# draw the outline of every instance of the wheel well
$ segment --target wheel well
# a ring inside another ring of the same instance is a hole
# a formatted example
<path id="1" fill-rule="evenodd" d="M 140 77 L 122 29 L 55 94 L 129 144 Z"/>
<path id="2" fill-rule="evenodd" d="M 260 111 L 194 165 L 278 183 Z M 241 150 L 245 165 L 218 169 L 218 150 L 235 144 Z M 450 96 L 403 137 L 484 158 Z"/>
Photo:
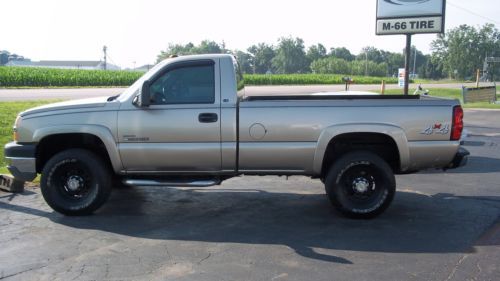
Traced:
<path id="1" fill-rule="evenodd" d="M 363 150 L 373 152 L 385 160 L 390 166 L 395 173 L 400 169 L 399 151 L 396 143 L 390 136 L 379 133 L 346 133 L 334 137 L 328 144 L 322 166 L 322 177 L 324 178 L 330 167 L 334 161 L 347 152 Z"/>
<path id="2" fill-rule="evenodd" d="M 101 157 L 104 162 L 111 167 L 111 164 L 109 156 L 105 146 L 101 139 L 94 135 L 85 133 L 69 133 L 67 134 L 62 134 L 52 135 L 45 137 L 38 143 L 36 151 L 36 169 L 37 173 L 41 173 L 42 170 L 47 161 L 56 154 L 67 149 L 80 148 L 92 151 L 98 156 Z"/>

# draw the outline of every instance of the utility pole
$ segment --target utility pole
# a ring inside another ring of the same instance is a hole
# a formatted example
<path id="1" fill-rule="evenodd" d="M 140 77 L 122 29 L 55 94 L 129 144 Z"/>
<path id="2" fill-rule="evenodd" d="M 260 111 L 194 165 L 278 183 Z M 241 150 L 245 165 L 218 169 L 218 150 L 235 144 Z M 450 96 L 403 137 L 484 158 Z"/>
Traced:
<path id="1" fill-rule="evenodd" d="M 404 95 L 408 95 L 409 83 L 409 71 L 410 65 L 411 45 L 411 38 L 412 34 L 406 34 L 406 40 L 405 59 L 405 75 L 404 79 L 405 79 L 404 91 Z"/>
<path id="2" fill-rule="evenodd" d="M 103 46 L 104 60 L 103 70 L 106 70 L 107 68 L 107 47 L 105 46 Z"/>
<path id="3" fill-rule="evenodd" d="M 367 54 L 368 50 L 368 48 L 365 52 L 365 76 L 368 76 L 368 52 Z"/>
<path id="4" fill-rule="evenodd" d="M 416 45 L 415 47 L 414 58 L 413 73 L 413 78 L 415 78 L 416 66 L 417 50 Z"/>

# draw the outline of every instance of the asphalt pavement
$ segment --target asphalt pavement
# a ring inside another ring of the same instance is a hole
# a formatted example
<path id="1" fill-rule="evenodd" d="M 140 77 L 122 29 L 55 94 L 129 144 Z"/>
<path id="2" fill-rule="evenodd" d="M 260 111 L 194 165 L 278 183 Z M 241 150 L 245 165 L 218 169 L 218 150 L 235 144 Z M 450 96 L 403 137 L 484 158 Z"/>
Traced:
<path id="1" fill-rule="evenodd" d="M 0 193 L 0 279 L 5 280 L 500 280 L 500 111 L 466 110 L 465 123 L 469 135 L 463 144 L 472 154 L 467 166 L 446 172 L 430 170 L 414 174 L 397 176 L 398 190 L 392 205 L 383 215 L 371 220 L 355 220 L 344 218 L 329 205 L 321 181 L 300 177 L 239 177 L 224 182 L 221 186 L 201 189 L 181 188 L 141 187 L 114 190 L 109 202 L 94 215 L 86 217 L 66 217 L 54 212 L 45 204 L 37 187 L 31 187 L 21 194 Z"/>
<path id="2" fill-rule="evenodd" d="M 0 89 L 0 101 L 11 101 L 49 99 L 77 99 L 116 95 L 124 91 L 126 88 L 84 88 L 62 89 L 53 88 L 55 89 Z M 307 85 L 303 86 L 294 85 L 290 86 L 247 86 L 245 89 L 247 95 L 279 95 L 306 94 L 324 92 L 336 92 L 345 90 L 345 85 Z M 471 86 L 475 84 L 455 84 L 422 84 L 422 87 L 427 89 L 438 88 L 454 88 L 459 89 L 464 85 Z M 350 86 L 350 90 L 355 91 L 380 91 L 381 85 L 358 85 L 354 84 Z M 385 89 L 402 89 L 394 84 L 388 84 Z M 416 88 L 418 84 L 412 84 L 409 88 Z"/>

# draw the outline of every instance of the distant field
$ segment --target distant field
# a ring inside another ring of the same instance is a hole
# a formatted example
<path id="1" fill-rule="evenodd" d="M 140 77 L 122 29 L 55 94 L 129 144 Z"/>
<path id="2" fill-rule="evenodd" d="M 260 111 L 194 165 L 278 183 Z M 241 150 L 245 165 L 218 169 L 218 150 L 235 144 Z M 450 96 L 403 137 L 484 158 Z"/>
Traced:
<path id="1" fill-rule="evenodd" d="M 326 74 L 272 74 L 270 75 L 254 74 L 245 75 L 245 83 L 248 85 L 316 85 L 339 84 L 344 84 L 343 77 L 348 75 Z M 379 77 L 353 76 L 349 76 L 355 84 L 380 84 L 383 80 L 387 83 L 397 83 L 397 78 Z"/>
<path id="2" fill-rule="evenodd" d="M 77 87 L 128 86 L 138 79 L 144 73 L 132 71 L 122 71 L 84 70 L 62 69 L 32 68 L 30 67 L 0 67 L 0 87 Z"/>
<path id="3" fill-rule="evenodd" d="M 83 70 L 34 68 L 26 67 L 0 67 L 0 87 L 26 87 L 30 88 L 37 87 L 121 87 L 132 85 L 144 72 L 124 71 Z M 333 84 L 344 84 L 341 78 L 347 75 L 319 74 L 274 74 L 268 75 L 248 74 L 244 76 L 246 84 L 251 85 L 310 85 Z M 383 79 L 387 83 L 397 83 L 397 78 L 377 77 L 351 76 L 355 84 L 380 84 Z"/>

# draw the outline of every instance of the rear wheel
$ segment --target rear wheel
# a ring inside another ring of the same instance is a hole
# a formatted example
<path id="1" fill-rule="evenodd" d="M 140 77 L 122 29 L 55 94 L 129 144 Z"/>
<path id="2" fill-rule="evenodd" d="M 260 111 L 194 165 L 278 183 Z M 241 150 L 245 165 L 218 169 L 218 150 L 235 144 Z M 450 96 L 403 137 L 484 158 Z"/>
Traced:
<path id="1" fill-rule="evenodd" d="M 82 149 L 71 149 L 59 153 L 52 157 L 46 164 L 42 172 L 41 181 L 41 188 L 42 194 L 48 205 L 58 212 L 67 215 L 87 215 L 92 213 L 104 204 L 110 195 L 111 187 L 111 177 L 108 167 L 103 163 L 102 159 L 90 151 Z"/>
<path id="2" fill-rule="evenodd" d="M 377 155 L 370 152 L 361 151 L 347 153 L 334 162 L 330 169 L 325 181 L 325 188 L 329 199 L 334 206 L 342 213 L 347 216 L 355 218 L 371 218 L 376 216 L 383 212 L 390 204 L 393 199 L 395 192 L 395 178 L 391 168 L 384 160 Z"/>

